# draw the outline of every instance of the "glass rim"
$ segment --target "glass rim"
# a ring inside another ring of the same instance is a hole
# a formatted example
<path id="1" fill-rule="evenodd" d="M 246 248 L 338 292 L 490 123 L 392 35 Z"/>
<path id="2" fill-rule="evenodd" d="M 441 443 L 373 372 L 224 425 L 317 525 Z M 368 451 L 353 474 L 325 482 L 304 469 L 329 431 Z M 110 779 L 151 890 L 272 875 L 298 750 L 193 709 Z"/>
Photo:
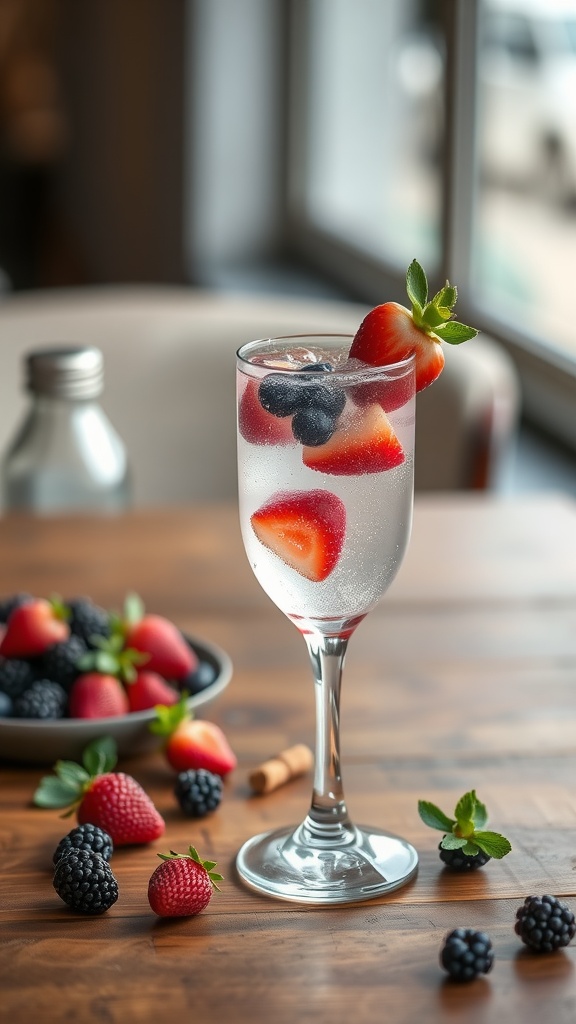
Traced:
<path id="1" fill-rule="evenodd" d="M 236 354 L 238 362 L 242 366 L 264 370 L 280 374 L 291 374 L 295 372 L 306 373 L 306 369 L 301 367 L 287 368 L 275 367 L 264 362 L 254 364 L 244 353 L 256 351 L 259 346 L 272 346 L 276 343 L 302 341 L 306 339 L 310 342 L 320 342 L 327 339 L 339 339 L 352 341 L 355 334 L 334 332 L 305 332 L 303 333 L 272 336 L 245 342 L 237 349 Z M 367 376 L 372 376 L 376 373 L 384 374 L 388 371 L 399 371 L 403 369 L 408 371 L 415 361 L 415 352 L 413 349 L 407 357 L 393 362 L 376 366 L 371 364 L 363 363 L 359 365 L 342 368 L 330 372 L 331 378 L 344 377 L 357 377 L 361 379 Z"/>

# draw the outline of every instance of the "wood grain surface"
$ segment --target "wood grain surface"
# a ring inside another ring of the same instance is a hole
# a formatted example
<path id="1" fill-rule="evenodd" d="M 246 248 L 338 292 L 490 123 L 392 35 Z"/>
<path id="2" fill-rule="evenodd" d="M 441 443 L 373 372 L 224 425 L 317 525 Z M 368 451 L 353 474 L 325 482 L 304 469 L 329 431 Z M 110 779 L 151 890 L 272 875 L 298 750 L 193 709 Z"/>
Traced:
<path id="1" fill-rule="evenodd" d="M 166 837 L 148 847 L 119 849 L 112 859 L 121 897 L 108 913 L 96 919 L 75 916 L 52 889 L 52 852 L 72 823 L 30 804 L 43 767 L 0 761 L 0 1020 L 8 1022 L 159 1021 L 314 1022 L 483 1024 L 489 1021 L 572 1024 L 576 1018 L 576 945 L 549 956 L 530 955 L 513 932 L 514 914 L 526 894 L 552 892 L 576 907 L 576 504 L 558 496 L 504 499 L 468 495 L 418 499 L 411 546 L 395 583 L 350 642 L 343 689 L 342 748 L 345 790 L 353 819 L 388 828 L 411 839 L 421 855 L 419 874 L 410 885 L 386 898 L 341 908 L 312 908 L 256 896 L 243 888 L 234 874 L 234 854 L 247 837 L 272 826 L 299 821 L 307 810 L 312 780 L 302 777 L 266 796 L 251 795 L 247 776 L 260 761 L 297 742 L 313 743 L 313 688 L 302 638 L 259 588 L 246 562 L 234 508 L 201 506 L 136 512 L 117 518 L 0 519 L 0 595 L 23 589 L 38 594 L 88 594 L 108 607 L 119 607 L 128 590 L 138 590 L 149 609 L 171 617 L 183 629 L 226 649 L 235 672 L 227 691 L 205 713 L 224 728 L 240 760 L 226 783 L 223 802 L 217 813 L 195 824 L 183 817 L 172 794 L 173 777 L 160 752 L 121 762 L 146 787 L 166 820 Z M 435 801 L 450 813 L 458 797 L 472 787 L 488 805 L 491 826 L 511 838 L 513 853 L 466 877 L 444 872 L 436 852 L 440 834 L 423 827 L 416 810 L 419 797 Z M 191 844 L 217 861 L 226 882 L 197 918 L 161 922 L 150 910 L 145 892 L 159 852 Z M 437 959 L 445 932 L 457 925 L 484 928 L 493 940 L 497 960 L 490 975 L 462 987 L 445 980 Z"/>

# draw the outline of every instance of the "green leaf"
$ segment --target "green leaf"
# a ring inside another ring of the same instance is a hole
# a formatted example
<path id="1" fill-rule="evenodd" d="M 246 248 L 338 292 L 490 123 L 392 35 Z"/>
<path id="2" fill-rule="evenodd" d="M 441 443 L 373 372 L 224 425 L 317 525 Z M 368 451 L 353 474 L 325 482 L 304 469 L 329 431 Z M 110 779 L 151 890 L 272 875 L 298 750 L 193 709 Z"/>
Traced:
<path id="1" fill-rule="evenodd" d="M 500 834 L 489 831 L 479 831 L 474 834 L 474 843 L 484 852 L 494 859 L 501 859 L 511 851 L 512 847 L 508 839 Z"/>
<path id="2" fill-rule="evenodd" d="M 462 849 L 462 853 L 468 856 L 475 856 L 479 851 L 479 847 L 472 841 L 468 840 L 465 845 Z"/>
<path id="3" fill-rule="evenodd" d="M 68 807 L 78 799 L 78 793 L 77 789 L 66 784 L 55 776 L 46 776 L 40 782 L 33 796 L 33 802 L 36 806 L 46 808 L 61 808 Z"/>
<path id="4" fill-rule="evenodd" d="M 85 749 L 82 756 L 83 764 L 90 776 L 93 777 L 110 772 L 115 766 L 117 762 L 117 743 L 113 737 L 106 735 L 93 740 Z"/>
<path id="5" fill-rule="evenodd" d="M 475 799 L 475 804 L 472 817 L 473 824 L 475 830 L 484 828 L 488 820 L 488 815 L 486 806 L 479 800 L 474 791 Z"/>
<path id="6" fill-rule="evenodd" d="M 428 801 L 418 800 L 418 810 L 420 817 L 425 824 L 430 827 L 445 832 L 451 832 L 452 828 L 454 824 L 454 820 L 448 817 L 435 805 Z"/>
<path id="7" fill-rule="evenodd" d="M 169 737 L 183 721 L 191 719 L 193 716 L 188 707 L 187 703 L 189 696 L 188 692 L 184 691 L 176 704 L 170 706 L 164 705 L 158 705 L 154 708 L 157 717 L 149 725 L 149 730 L 156 735 Z"/>
<path id="8" fill-rule="evenodd" d="M 446 284 L 434 297 L 431 301 L 435 305 L 440 308 L 446 308 L 448 312 L 447 320 L 451 314 L 450 312 L 457 300 L 457 289 L 446 282 Z"/>
<path id="9" fill-rule="evenodd" d="M 447 318 L 439 308 L 432 303 L 429 303 L 423 311 L 422 320 L 425 325 L 433 330 L 440 326 L 445 324 Z M 448 311 L 448 317 L 452 314 Z"/>
<path id="10" fill-rule="evenodd" d="M 459 344 L 477 336 L 478 332 L 476 329 L 467 326 L 456 321 L 449 321 L 449 322 L 437 327 L 434 332 L 444 341 L 450 344 Z"/>
<path id="11" fill-rule="evenodd" d="M 90 777 L 85 768 L 75 762 L 60 760 L 55 763 L 54 770 L 57 777 L 67 786 L 74 789 L 78 795 L 85 783 L 89 781 Z"/>
<path id="12" fill-rule="evenodd" d="M 440 844 L 442 848 L 450 850 L 462 849 L 463 847 L 467 845 L 468 840 L 464 838 L 456 836 L 451 833 L 447 833 L 442 839 Z"/>
<path id="13" fill-rule="evenodd" d="M 124 620 L 130 625 L 134 625 L 140 621 L 144 615 L 145 609 L 144 604 L 140 597 L 135 592 L 131 592 L 126 595 L 124 606 Z"/>
<path id="14" fill-rule="evenodd" d="M 408 268 L 406 278 L 406 287 L 408 296 L 413 306 L 422 308 L 426 305 L 428 294 L 428 285 L 425 273 L 423 269 L 418 262 L 414 259 Z"/>
<path id="15" fill-rule="evenodd" d="M 462 827 L 464 832 L 465 827 L 468 826 L 467 831 L 473 830 L 473 819 L 476 802 L 476 798 L 475 791 L 473 790 L 464 794 L 457 803 L 454 813 L 458 826 Z"/>

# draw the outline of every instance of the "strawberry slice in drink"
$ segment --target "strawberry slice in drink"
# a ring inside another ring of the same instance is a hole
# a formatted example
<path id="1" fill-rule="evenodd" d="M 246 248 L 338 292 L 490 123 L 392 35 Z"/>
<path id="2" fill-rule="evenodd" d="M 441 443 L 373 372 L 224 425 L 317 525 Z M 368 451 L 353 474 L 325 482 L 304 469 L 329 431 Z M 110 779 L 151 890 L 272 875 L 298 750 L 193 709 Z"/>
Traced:
<path id="1" fill-rule="evenodd" d="M 273 414 L 263 407 L 258 396 L 259 382 L 255 380 L 249 379 L 240 399 L 238 410 L 238 428 L 241 435 L 246 441 L 253 444 L 276 445 L 286 445 L 294 443 L 290 417 L 281 418 Z"/>
<path id="2" fill-rule="evenodd" d="M 405 461 L 405 455 L 401 444 L 393 429 L 387 416 L 379 405 L 373 404 L 362 409 L 350 404 L 330 439 L 324 444 L 316 447 L 304 445 L 302 456 L 304 463 L 308 468 L 332 475 L 359 475 L 384 472 L 400 465 Z"/>
<path id="3" fill-rule="evenodd" d="M 344 541 L 346 526 L 346 514 L 344 505 L 340 498 L 327 490 L 316 489 L 309 491 L 277 492 L 251 516 L 251 524 L 257 538 L 286 564 L 311 581 L 320 582 L 326 579 L 334 569 L 339 559 Z"/>
<path id="4" fill-rule="evenodd" d="M 426 275 L 417 261 L 413 260 L 408 269 L 406 277 L 407 293 L 411 303 L 411 310 L 396 302 L 388 302 L 376 307 L 367 314 L 355 335 L 349 354 L 351 359 L 356 359 L 373 366 L 387 366 L 405 359 L 414 351 L 416 367 L 416 392 L 421 391 L 435 381 L 444 368 L 445 360 L 442 343 L 459 344 L 476 336 L 477 330 L 452 320 L 458 290 L 448 283 L 429 301 Z M 394 390 L 387 383 L 378 394 L 378 384 L 362 391 L 362 385 L 353 390 L 353 398 L 360 404 L 377 399 L 388 412 L 402 404 L 401 397 L 397 400 L 394 396 Z"/>

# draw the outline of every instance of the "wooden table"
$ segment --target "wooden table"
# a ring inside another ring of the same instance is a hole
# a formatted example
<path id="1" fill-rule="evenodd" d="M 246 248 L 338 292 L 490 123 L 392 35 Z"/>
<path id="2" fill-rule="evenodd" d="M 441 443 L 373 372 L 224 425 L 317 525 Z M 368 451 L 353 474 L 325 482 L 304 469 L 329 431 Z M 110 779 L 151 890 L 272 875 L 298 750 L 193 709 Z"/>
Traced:
<path id="1" fill-rule="evenodd" d="M 387 898 L 336 909 L 312 908 L 263 898 L 246 891 L 234 877 L 233 856 L 243 840 L 260 830 L 303 818 L 309 804 L 310 778 L 302 778 L 263 798 L 250 795 L 247 773 L 257 762 L 298 741 L 313 744 L 313 690 L 302 638 L 259 589 L 245 559 L 233 508 L 202 507 L 140 512 L 121 518 L 0 521 L 0 592 L 87 593 L 105 605 L 118 607 L 129 589 L 140 592 L 149 609 L 173 618 L 182 628 L 225 648 L 234 662 L 233 681 L 208 715 L 224 728 L 239 757 L 239 767 L 226 783 L 224 801 L 215 815 L 195 824 L 183 818 L 172 795 L 172 777 L 159 752 L 122 763 L 147 789 L 167 820 L 167 837 L 152 846 L 118 850 L 113 861 L 121 896 L 109 913 L 94 919 L 75 916 L 59 900 L 51 886 L 51 854 L 70 824 L 29 804 L 43 768 L 4 764 L 1 771 L 0 864 L 0 1017 L 4 1022 L 85 1021 L 314 1022 L 512 1022 L 572 1024 L 576 1017 L 576 945 L 548 957 L 526 953 L 513 931 L 514 911 L 527 894 L 553 893 L 576 901 L 576 503 L 558 496 L 513 499 L 461 496 L 418 500 L 412 543 L 399 576 L 379 608 L 360 626 L 349 647 L 343 696 L 342 747 L 345 786 L 352 817 L 404 834 L 422 855 L 419 874 L 409 886 Z M 419 796 L 434 801 L 450 812 L 460 794 L 473 787 L 487 804 L 491 826 L 511 838 L 513 853 L 466 877 L 441 871 L 436 834 L 423 826 L 416 811 Z M 145 891 L 160 850 L 185 848 L 191 842 L 217 861 L 226 879 L 207 909 L 196 918 L 161 922 L 149 909 Z M 490 975 L 463 987 L 447 981 L 437 963 L 445 931 L 457 926 L 483 927 L 492 937 L 497 960 Z"/>

